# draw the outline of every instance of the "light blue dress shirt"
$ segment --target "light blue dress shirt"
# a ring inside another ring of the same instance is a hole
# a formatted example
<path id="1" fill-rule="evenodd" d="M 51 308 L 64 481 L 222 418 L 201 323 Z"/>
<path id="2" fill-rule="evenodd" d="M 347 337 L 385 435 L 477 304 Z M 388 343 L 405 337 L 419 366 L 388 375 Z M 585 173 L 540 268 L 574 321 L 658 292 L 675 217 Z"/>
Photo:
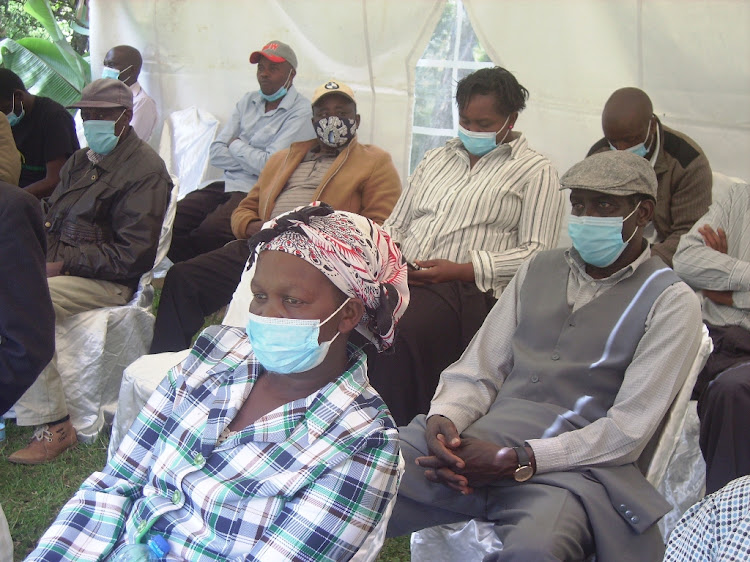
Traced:
<path id="1" fill-rule="evenodd" d="M 265 112 L 265 102 L 257 91 L 245 94 L 237 104 L 230 119 L 210 146 L 210 161 L 213 166 L 224 170 L 225 192 L 237 191 L 247 193 L 257 181 L 260 172 L 271 154 L 288 147 L 291 143 L 316 138 L 311 121 L 312 113 L 310 100 L 298 93 L 294 86 L 290 86 L 289 91 L 275 110 Z"/>

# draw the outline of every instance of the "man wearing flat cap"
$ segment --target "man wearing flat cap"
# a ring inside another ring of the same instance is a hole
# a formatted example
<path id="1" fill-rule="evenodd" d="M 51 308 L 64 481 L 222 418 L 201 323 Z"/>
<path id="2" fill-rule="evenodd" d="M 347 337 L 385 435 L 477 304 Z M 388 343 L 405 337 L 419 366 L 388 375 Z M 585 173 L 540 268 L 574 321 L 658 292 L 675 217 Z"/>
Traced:
<path id="1" fill-rule="evenodd" d="M 152 148 L 137 136 L 130 125 L 133 103 L 132 91 L 123 83 L 113 79 L 99 79 L 84 87 L 81 100 L 70 107 L 80 108 L 89 147 L 76 151 L 62 168 L 60 182 L 48 200 L 44 202 L 46 213 L 44 225 L 47 238 L 47 278 L 57 321 L 81 312 L 103 307 L 124 305 L 129 301 L 142 275 L 153 267 L 161 228 L 172 186 L 165 164 Z M 18 426 L 37 425 L 37 430 L 28 446 L 10 455 L 9 461 L 24 464 L 40 464 L 51 460 L 76 443 L 76 434 L 69 417 L 61 377 L 54 357 L 36 381 L 15 405 Z"/>
<path id="2" fill-rule="evenodd" d="M 175 264 L 219 248 L 235 239 L 230 226 L 230 217 L 232 212 L 257 182 L 261 171 L 272 154 L 288 147 L 292 142 L 307 140 L 315 136 L 310 124 L 310 101 L 296 90 L 293 84 L 297 69 L 297 58 L 290 46 L 275 39 L 250 55 L 250 63 L 256 65 L 260 90 L 246 93 L 237 104 L 229 120 L 210 146 L 210 164 L 224 171 L 223 178 L 189 194 L 179 202 L 174 223 L 173 236 L 168 256 Z"/>
<path id="3" fill-rule="evenodd" d="M 215 312 L 229 303 L 241 277 L 250 253 L 246 241 L 258 231 L 263 223 L 301 205 L 320 200 L 339 210 L 357 213 L 381 225 L 389 216 L 401 192 L 401 182 L 390 155 L 379 147 L 360 143 L 356 135 L 360 122 L 353 90 L 345 83 L 331 78 L 315 90 L 312 103 L 312 126 L 314 138 L 295 143 L 271 156 L 257 182 L 231 216 L 231 228 L 235 239 L 220 248 L 174 265 L 167 273 L 163 289 L 151 347 L 152 354 L 189 348 L 193 337 L 204 323 L 204 317 Z"/>
<path id="4" fill-rule="evenodd" d="M 444 370 L 427 416 L 418 416 L 399 432 L 407 467 L 388 531 L 393 536 L 439 524 L 482 518 L 491 521 L 502 547 L 484 560 L 583 560 L 595 553 L 598 560 L 658 560 L 665 550 L 656 522 L 670 509 L 635 464 L 686 378 L 694 357 L 685 350 L 696 349 L 701 336 L 700 308 L 695 294 L 658 258 L 652 256 L 642 230 L 653 215 L 657 181 L 648 161 L 633 154 L 612 151 L 592 156 L 572 167 L 561 179 L 561 187 L 569 189 L 572 208 L 569 231 L 574 247 L 541 252 L 522 265 L 460 360 Z"/>

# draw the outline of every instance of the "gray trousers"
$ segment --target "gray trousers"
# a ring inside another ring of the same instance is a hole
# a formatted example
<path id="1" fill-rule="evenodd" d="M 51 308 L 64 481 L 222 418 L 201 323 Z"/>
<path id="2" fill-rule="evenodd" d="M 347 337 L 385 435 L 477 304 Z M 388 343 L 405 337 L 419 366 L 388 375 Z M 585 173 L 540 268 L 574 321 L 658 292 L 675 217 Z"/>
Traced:
<path id="1" fill-rule="evenodd" d="M 397 500 L 388 528 L 388 536 L 398 536 L 431 526 L 480 518 L 493 522 L 498 536 L 504 546 L 501 552 L 487 553 L 486 561 L 507 561 L 584 560 L 594 552 L 593 536 L 586 512 L 576 496 L 563 488 L 531 481 L 519 484 L 509 480 L 502 485 L 479 488 L 472 495 L 464 496 L 444 485 L 431 483 L 424 478 L 423 469 L 415 464 L 415 458 L 428 454 L 424 437 L 425 425 L 424 416 L 418 416 L 408 426 L 399 428 L 402 453 L 406 463 L 406 470 L 400 486 Z"/>

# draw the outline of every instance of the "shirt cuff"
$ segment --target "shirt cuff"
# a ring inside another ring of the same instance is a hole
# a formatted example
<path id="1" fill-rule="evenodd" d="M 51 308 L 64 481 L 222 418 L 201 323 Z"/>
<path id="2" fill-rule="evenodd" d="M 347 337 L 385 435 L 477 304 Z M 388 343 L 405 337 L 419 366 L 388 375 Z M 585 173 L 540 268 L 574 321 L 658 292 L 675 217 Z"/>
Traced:
<path id="1" fill-rule="evenodd" d="M 744 262 L 738 262 L 732 270 L 729 277 L 729 288 L 733 291 L 746 291 L 750 290 L 750 263 Z"/>
<path id="2" fill-rule="evenodd" d="M 493 266 L 491 256 L 488 252 L 476 250 L 471 250 L 469 254 L 474 271 L 475 279 L 475 283 L 480 290 L 484 292 L 487 292 L 493 289 Z"/>
<path id="3" fill-rule="evenodd" d="M 469 419 L 461 409 L 462 408 L 447 404 L 432 405 L 426 417 L 426 419 L 434 415 L 440 415 L 447 418 L 452 421 L 456 428 L 459 435 L 468 427 L 472 424 L 474 420 Z"/>
<path id="4" fill-rule="evenodd" d="M 569 469 L 568 462 L 564 448 L 555 439 L 530 439 L 525 442 L 531 447 L 534 452 L 537 468 L 536 473 L 541 473 L 565 470 Z"/>

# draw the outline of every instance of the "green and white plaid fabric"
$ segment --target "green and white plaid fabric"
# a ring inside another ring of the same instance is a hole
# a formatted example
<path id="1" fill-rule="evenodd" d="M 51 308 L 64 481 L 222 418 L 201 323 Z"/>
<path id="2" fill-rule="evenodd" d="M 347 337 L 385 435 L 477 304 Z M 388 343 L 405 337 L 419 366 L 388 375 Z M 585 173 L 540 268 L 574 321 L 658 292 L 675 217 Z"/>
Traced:
<path id="1" fill-rule="evenodd" d="M 203 332 L 183 364 L 174 368 L 146 404 L 118 451 L 102 472 L 92 474 L 61 512 L 28 560 L 104 560 L 124 544 L 162 534 L 171 545 L 169 559 L 202 560 L 314 561 L 350 559 L 377 523 L 398 486 L 399 445 L 396 427 L 383 402 L 367 381 L 365 356 L 350 348 L 351 368 L 314 394 L 278 408 L 218 445 L 219 436 L 236 414 L 251 390 L 261 369 L 241 328 L 212 327 Z"/>

